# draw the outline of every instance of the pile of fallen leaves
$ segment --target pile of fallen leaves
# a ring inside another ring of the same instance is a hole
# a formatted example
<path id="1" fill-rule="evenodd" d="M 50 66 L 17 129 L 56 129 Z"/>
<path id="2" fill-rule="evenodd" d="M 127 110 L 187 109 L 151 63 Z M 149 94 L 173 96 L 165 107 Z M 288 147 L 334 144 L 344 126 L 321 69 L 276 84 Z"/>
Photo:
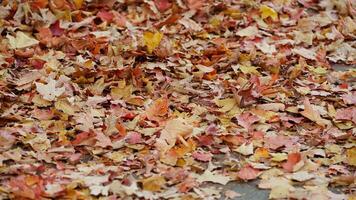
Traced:
<path id="1" fill-rule="evenodd" d="M 355 88 L 356 41 L 355 0 L 274 0 L 270 1 L 240 0 L 43 0 L 2 0 L 0 4 L 0 182 L 0 198 L 21 199 L 199 199 L 234 198 L 242 195 L 221 186 L 233 182 L 237 183 L 259 179 L 258 189 L 270 189 L 270 198 L 315 199 L 354 199 L 356 155 L 356 93 Z M 335 71 L 331 68 L 336 62 L 351 66 L 342 71 Z"/>

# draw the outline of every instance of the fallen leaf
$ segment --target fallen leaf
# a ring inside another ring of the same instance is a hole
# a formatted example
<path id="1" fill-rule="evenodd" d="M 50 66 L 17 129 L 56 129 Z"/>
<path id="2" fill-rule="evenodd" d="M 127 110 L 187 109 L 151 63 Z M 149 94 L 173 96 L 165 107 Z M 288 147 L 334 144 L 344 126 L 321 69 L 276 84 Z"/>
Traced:
<path id="1" fill-rule="evenodd" d="M 157 32 L 154 33 L 150 32 L 144 32 L 143 35 L 144 44 L 146 45 L 148 53 L 152 53 L 154 49 L 158 47 L 163 37 L 163 33 Z"/>
<path id="2" fill-rule="evenodd" d="M 309 180 L 315 177 L 315 176 L 305 171 L 299 171 L 301 172 L 296 172 L 291 175 L 290 178 L 297 181 L 301 182 Z"/>
<path id="3" fill-rule="evenodd" d="M 286 171 L 290 172 L 294 171 L 294 166 L 301 161 L 301 154 L 299 153 L 291 153 L 287 155 L 289 156 L 288 157 L 287 162 L 283 163 L 282 166 Z"/>
<path id="4" fill-rule="evenodd" d="M 196 175 L 194 176 L 198 179 L 196 180 L 201 183 L 206 182 L 219 183 L 217 184 L 226 185 L 230 180 L 230 178 L 226 176 L 219 174 L 214 173 L 207 169 L 207 171 L 206 169 L 202 175 Z"/>
<path id="5" fill-rule="evenodd" d="M 95 145 L 101 147 L 106 148 L 104 147 L 112 146 L 113 146 L 113 145 L 110 138 L 102 133 L 103 132 L 97 131 L 96 133 L 96 137 L 95 137 L 97 141 Z"/>
<path id="6" fill-rule="evenodd" d="M 277 20 L 278 18 L 278 13 L 272 8 L 265 5 L 261 5 L 260 8 L 261 15 L 262 19 L 265 19 L 269 17 L 273 20 Z"/>
<path id="7" fill-rule="evenodd" d="M 5 36 L 8 38 L 11 50 L 12 49 L 18 49 L 28 47 L 39 44 L 39 41 L 35 39 L 20 31 L 17 31 L 16 33 L 16 37 L 9 35 Z"/>
<path id="8" fill-rule="evenodd" d="M 255 26 L 251 26 L 247 27 L 238 31 L 236 34 L 242 37 L 252 37 L 257 35 L 258 33 L 258 28 Z"/>
<path id="9" fill-rule="evenodd" d="M 251 180 L 255 179 L 260 175 L 260 171 L 251 167 L 252 166 L 246 165 L 238 172 L 237 171 L 237 175 L 240 179 L 245 180 Z"/>
<path id="10" fill-rule="evenodd" d="M 356 124 L 356 108 L 354 107 L 349 107 L 351 108 L 341 109 L 336 110 L 335 119 L 338 120 L 349 120 Z"/>
<path id="11" fill-rule="evenodd" d="M 169 1 L 170 0 L 154 0 L 154 3 L 157 8 L 160 12 L 163 12 L 169 9 L 172 5 Z"/>
<path id="12" fill-rule="evenodd" d="M 241 114 L 237 117 L 238 124 L 245 128 L 245 129 L 249 130 L 251 129 L 251 125 L 260 120 L 256 115 L 252 114 L 249 112 L 243 112 L 245 113 Z"/>
<path id="13" fill-rule="evenodd" d="M 241 194 L 236 192 L 232 190 L 226 190 L 224 194 L 227 199 L 236 199 L 237 197 L 241 197 L 242 195 Z"/>
<path id="14" fill-rule="evenodd" d="M 154 176 L 141 180 L 142 184 L 144 190 L 155 192 L 157 192 L 161 190 L 164 186 L 166 183 L 166 181 L 164 177 L 160 176 Z"/>
<path id="15" fill-rule="evenodd" d="M 304 111 L 300 112 L 303 116 L 315 122 L 319 125 L 325 127 L 325 126 L 329 126 L 331 123 L 331 122 L 322 118 L 317 110 L 313 109 L 312 105 L 310 104 L 309 99 L 305 98 L 304 101 Z"/>
<path id="16" fill-rule="evenodd" d="M 168 112 L 168 110 L 169 102 L 167 98 L 163 97 L 154 101 L 151 105 L 146 111 L 147 118 L 151 120 L 157 120 L 157 117 L 161 117 L 165 116 Z"/>
<path id="17" fill-rule="evenodd" d="M 188 136 L 192 133 L 193 129 L 192 126 L 188 125 L 186 121 L 184 119 L 180 118 L 176 118 L 176 119 L 169 120 L 164 128 L 161 132 L 161 133 L 160 137 L 156 140 L 156 147 L 160 150 L 161 154 L 166 152 L 174 146 L 178 138 L 181 142 L 185 143 L 184 137 Z"/>
<path id="18" fill-rule="evenodd" d="M 211 161 L 212 157 L 212 155 L 208 153 L 199 151 L 196 151 L 192 153 L 192 157 L 196 159 L 197 160 L 204 162 L 208 162 Z"/>
<path id="19" fill-rule="evenodd" d="M 254 154 L 253 153 L 253 144 L 251 143 L 250 142 L 247 146 L 246 143 L 245 143 L 243 144 L 236 149 L 233 151 L 235 151 L 241 154 L 246 156 Z"/>
<path id="20" fill-rule="evenodd" d="M 57 81 L 53 79 L 49 78 L 47 84 L 44 84 L 36 82 L 36 88 L 39 93 L 45 100 L 52 101 L 54 100 L 65 92 L 65 88 L 64 87 L 56 88 Z"/>
<path id="21" fill-rule="evenodd" d="M 356 147 L 352 147 L 354 148 L 351 148 L 346 151 L 347 163 L 352 166 L 356 166 Z"/>

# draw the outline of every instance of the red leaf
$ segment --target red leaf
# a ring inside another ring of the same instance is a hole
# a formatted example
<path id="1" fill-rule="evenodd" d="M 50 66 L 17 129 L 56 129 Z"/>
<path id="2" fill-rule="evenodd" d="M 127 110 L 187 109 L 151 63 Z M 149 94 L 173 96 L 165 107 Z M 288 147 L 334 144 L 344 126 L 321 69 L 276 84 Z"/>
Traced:
<path id="1" fill-rule="evenodd" d="M 31 59 L 30 62 L 34 69 L 42 69 L 44 65 L 46 62 L 42 60 L 38 59 Z"/>
<path id="2" fill-rule="evenodd" d="M 259 119 L 256 115 L 254 115 L 248 112 L 246 112 L 242 114 L 237 117 L 238 124 L 245 128 L 245 129 L 250 130 L 250 126 L 254 123 L 260 120 Z"/>
<path id="3" fill-rule="evenodd" d="M 94 135 L 93 133 L 89 132 L 82 132 L 77 135 L 76 136 L 75 140 L 72 141 L 72 145 L 79 145 L 83 142 L 93 137 Z"/>
<path id="4" fill-rule="evenodd" d="M 169 9 L 172 5 L 169 1 L 170 0 L 154 0 L 155 5 L 157 9 L 161 12 L 163 12 Z"/>
<path id="5" fill-rule="evenodd" d="M 338 120 L 348 120 L 353 121 L 356 125 L 356 108 L 354 107 L 349 107 L 351 108 L 339 109 L 336 111 L 335 119 Z"/>
<path id="6" fill-rule="evenodd" d="M 154 101 L 151 105 L 146 111 L 147 118 L 151 120 L 159 121 L 159 117 L 161 117 L 165 116 L 168 112 L 168 108 L 169 104 L 168 99 L 164 97 L 165 98 L 160 98 Z"/>
<path id="7" fill-rule="evenodd" d="M 129 132 L 129 133 L 126 138 L 127 143 L 132 144 L 137 144 L 142 142 L 142 138 L 140 133 L 134 132 Z"/>
<path id="8" fill-rule="evenodd" d="M 198 138 L 200 145 L 205 146 L 210 146 L 212 145 L 214 141 L 213 136 L 209 135 L 202 135 L 198 137 Z"/>
<path id="9" fill-rule="evenodd" d="M 257 178 L 260 173 L 260 171 L 251 167 L 250 165 L 245 165 L 237 174 L 238 177 L 244 180 L 252 180 Z"/>
<path id="10" fill-rule="evenodd" d="M 197 160 L 205 162 L 207 162 L 211 161 L 212 157 L 211 154 L 204 152 L 195 151 L 194 153 L 193 151 L 192 157 L 196 159 Z"/>
<path id="11" fill-rule="evenodd" d="M 194 9 L 198 9 L 202 7 L 206 0 L 187 0 L 188 7 L 193 10 Z"/>
<path id="12" fill-rule="evenodd" d="M 280 136 L 273 136 L 265 137 L 265 141 L 264 139 L 265 145 L 263 145 L 267 148 L 275 150 L 281 147 L 285 146 L 289 146 L 293 144 L 293 140 L 287 137 L 283 136 L 278 135 Z"/>
<path id="13" fill-rule="evenodd" d="M 217 126 L 214 124 L 210 124 L 206 129 L 206 131 L 205 129 L 206 134 L 211 135 L 216 135 L 218 130 L 219 130 Z"/>
<path id="14" fill-rule="evenodd" d="M 286 171 L 291 172 L 293 171 L 293 167 L 301 160 L 301 154 L 299 153 L 290 153 L 288 156 L 288 157 L 287 161 L 283 164 L 282 165 L 282 166 Z"/>
<path id="15" fill-rule="evenodd" d="M 103 21 L 105 21 L 109 23 L 112 22 L 113 18 L 114 18 L 114 14 L 113 14 L 110 12 L 105 11 L 101 11 L 97 13 L 97 17 L 98 17 Z"/>
<path id="16" fill-rule="evenodd" d="M 58 20 L 50 26 L 50 30 L 51 30 L 53 36 L 59 36 L 63 35 L 64 31 L 65 30 L 60 27 L 60 23 Z"/>
<path id="17" fill-rule="evenodd" d="M 48 4 L 48 0 L 33 0 L 35 1 L 31 1 L 30 6 L 31 4 L 32 9 L 37 10 L 43 8 L 45 8 Z"/>

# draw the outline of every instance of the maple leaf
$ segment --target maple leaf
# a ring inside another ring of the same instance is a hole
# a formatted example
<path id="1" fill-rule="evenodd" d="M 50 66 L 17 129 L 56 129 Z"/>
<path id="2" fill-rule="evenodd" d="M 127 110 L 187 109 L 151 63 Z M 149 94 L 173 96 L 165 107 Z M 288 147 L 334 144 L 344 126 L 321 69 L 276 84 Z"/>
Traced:
<path id="1" fill-rule="evenodd" d="M 262 19 L 265 19 L 269 17 L 274 20 L 277 20 L 278 18 L 278 13 L 272 8 L 265 5 L 261 5 L 260 8 L 261 15 Z"/>
<path id="2" fill-rule="evenodd" d="M 344 103 L 352 105 L 356 105 L 356 92 L 350 92 L 350 93 L 342 95 L 342 100 L 343 98 Z"/>
<path id="3" fill-rule="evenodd" d="M 85 145 L 85 141 L 86 142 L 90 141 L 88 142 L 92 143 L 93 136 L 94 136 L 93 132 L 82 132 L 78 134 L 77 134 L 75 138 L 71 143 L 72 143 L 72 145 L 76 146 L 81 145 Z"/>
<path id="4" fill-rule="evenodd" d="M 146 190 L 154 192 L 160 191 L 162 187 L 166 184 L 166 181 L 164 177 L 160 176 L 154 176 L 141 180 L 142 184 L 144 190 Z"/>
<path id="5" fill-rule="evenodd" d="M 188 125 L 184 119 L 180 118 L 176 118 L 168 121 L 165 127 L 161 132 L 161 133 L 160 137 L 156 140 L 156 144 L 157 148 L 162 152 L 160 153 L 164 153 L 166 152 L 174 146 L 178 138 L 181 142 L 185 143 L 184 137 L 189 135 L 191 134 L 193 130 L 192 126 Z"/>
<path id="6" fill-rule="evenodd" d="M 97 16 L 102 20 L 104 21 L 111 22 L 113 20 L 114 16 L 111 12 L 103 11 L 99 11 L 101 12 L 98 12 Z"/>
<path id="7" fill-rule="evenodd" d="M 290 172 L 294 171 L 294 166 L 301 161 L 302 158 L 300 153 L 290 153 L 289 155 L 288 153 L 288 157 L 287 162 L 283 163 L 282 166 L 286 171 Z"/>
<path id="8" fill-rule="evenodd" d="M 347 163 L 352 166 L 356 166 L 356 147 L 355 147 L 348 149 L 346 152 L 347 159 Z"/>
<path id="9" fill-rule="evenodd" d="M 95 137 L 97 141 L 95 145 L 101 147 L 106 148 L 104 147 L 112 146 L 112 143 L 110 138 L 102 133 L 103 132 L 97 131 L 95 132 L 96 136 L 97 137 Z"/>
<path id="10" fill-rule="evenodd" d="M 238 31 L 236 34 L 242 37 L 249 37 L 256 36 L 258 33 L 258 28 L 255 26 L 251 26 L 247 27 Z"/>
<path id="11" fill-rule="evenodd" d="M 335 119 L 338 120 L 349 120 L 355 123 L 356 125 L 356 108 L 354 107 L 349 107 L 351 108 L 339 109 L 337 110 L 335 115 Z"/>
<path id="12" fill-rule="evenodd" d="M 17 31 L 16 33 L 16 37 L 9 35 L 5 36 L 8 38 L 10 46 L 10 48 L 15 49 L 23 48 L 32 46 L 40 43 L 39 42 L 39 41 L 31 37 L 30 37 L 26 34 L 20 31 Z"/>
<path id="13" fill-rule="evenodd" d="M 4 149 L 5 150 L 10 148 L 15 141 L 16 139 L 16 137 L 14 136 L 9 132 L 5 130 L 0 130 L 0 149 Z"/>
<path id="14" fill-rule="evenodd" d="M 146 111 L 147 118 L 151 120 L 156 120 L 160 118 L 158 117 L 162 117 L 168 113 L 168 109 L 169 103 L 168 99 L 165 96 L 154 101 L 151 105 Z"/>
<path id="15" fill-rule="evenodd" d="M 79 9 L 82 7 L 84 0 L 73 0 L 73 2 L 78 10 Z"/>
<path id="16" fill-rule="evenodd" d="M 77 108 L 71 105 L 68 101 L 64 99 L 61 99 L 55 102 L 55 108 L 58 110 L 60 110 L 65 113 L 69 115 L 74 115 L 77 110 Z"/>
<path id="17" fill-rule="evenodd" d="M 303 116 L 315 122 L 319 125 L 324 127 L 330 125 L 331 123 L 331 122 L 322 118 L 318 112 L 319 111 L 314 110 L 312 106 L 309 101 L 309 99 L 305 98 L 304 103 L 304 111 L 300 112 Z"/>
<path id="18" fill-rule="evenodd" d="M 299 172 L 293 173 L 290 177 L 291 179 L 301 182 L 309 180 L 315 177 L 315 176 L 305 171 L 301 171 Z"/>
<path id="19" fill-rule="evenodd" d="M 169 9 L 172 5 L 173 4 L 168 1 L 170 0 L 154 0 L 154 3 L 157 8 L 160 12 L 163 12 Z"/>
<path id="20" fill-rule="evenodd" d="M 269 157 L 269 153 L 268 149 L 261 147 L 256 149 L 254 154 L 253 157 L 254 159 L 258 161 L 259 160 L 262 158 L 267 158 Z"/>
<path id="21" fill-rule="evenodd" d="M 137 144 L 141 142 L 142 142 L 142 138 L 140 133 L 136 132 L 129 132 L 127 136 L 126 137 L 126 141 L 130 144 Z"/>
<path id="22" fill-rule="evenodd" d="M 281 147 L 286 146 L 292 145 L 293 143 L 292 139 L 285 136 L 279 135 L 277 136 L 271 136 L 265 137 L 264 142 L 265 143 L 265 147 L 275 150 Z"/>
<path id="23" fill-rule="evenodd" d="M 206 1 L 207 0 L 187 0 L 188 7 L 191 9 L 197 9 L 202 7 Z"/>
<path id="24" fill-rule="evenodd" d="M 51 78 L 49 78 L 47 84 L 44 84 L 36 82 L 36 88 L 40 95 L 41 94 L 44 100 L 52 101 L 56 99 L 56 97 L 58 97 L 65 92 L 65 88 L 64 87 L 56 88 L 57 81 Z"/>
<path id="25" fill-rule="evenodd" d="M 192 175 L 197 178 L 197 181 L 201 183 L 206 182 L 219 183 L 217 184 L 225 185 L 230 181 L 230 177 L 225 176 L 220 174 L 218 174 L 215 172 L 213 172 L 208 169 L 206 170 L 205 170 L 203 174 L 199 175 L 198 174 Z"/>
<path id="26" fill-rule="evenodd" d="M 237 175 L 240 179 L 247 180 L 251 180 L 255 179 L 260 175 L 260 171 L 251 167 L 250 165 L 245 165 L 238 173 L 237 171 Z"/>
<path id="27" fill-rule="evenodd" d="M 234 150 L 235 151 L 241 154 L 246 156 L 248 155 L 252 155 L 253 153 L 253 144 L 251 143 L 247 145 L 246 144 L 246 143 L 242 144 L 241 146 Z"/>
<path id="28" fill-rule="evenodd" d="M 294 189 L 289 180 L 283 177 L 271 177 L 271 178 L 263 180 L 259 183 L 259 188 L 266 189 L 271 189 L 271 191 L 269 197 L 271 199 L 281 199 L 289 197 L 290 191 Z"/>
<path id="29" fill-rule="evenodd" d="M 237 118 L 238 124 L 245 128 L 245 129 L 249 130 L 251 129 L 251 125 L 256 122 L 260 120 L 257 116 L 252 114 L 249 112 L 244 112 L 244 113 L 239 115 Z"/>
<path id="30" fill-rule="evenodd" d="M 240 197 L 243 195 L 232 190 L 226 190 L 224 194 L 227 199 L 237 199 L 235 198 Z"/>
<path id="31" fill-rule="evenodd" d="M 196 159 L 197 160 L 205 162 L 207 162 L 211 161 L 212 157 L 211 154 L 204 152 L 198 151 L 196 151 L 192 153 L 192 157 Z"/>
<path id="32" fill-rule="evenodd" d="M 157 32 L 154 33 L 150 32 L 144 32 L 143 35 L 143 40 L 145 45 L 146 45 L 148 53 L 152 53 L 154 49 L 158 47 L 163 37 L 163 33 Z"/>

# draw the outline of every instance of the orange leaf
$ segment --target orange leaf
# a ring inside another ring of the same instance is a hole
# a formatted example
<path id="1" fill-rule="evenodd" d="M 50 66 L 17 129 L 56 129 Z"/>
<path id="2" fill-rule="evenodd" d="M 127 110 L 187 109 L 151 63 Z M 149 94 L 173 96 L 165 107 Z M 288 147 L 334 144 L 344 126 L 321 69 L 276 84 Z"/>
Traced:
<path id="1" fill-rule="evenodd" d="M 300 112 L 303 116 L 315 122 L 319 125 L 324 127 L 330 124 L 330 122 L 329 121 L 322 118 L 318 112 L 319 111 L 314 110 L 312 106 L 309 101 L 310 100 L 306 98 L 304 101 L 304 111 Z"/>
<path id="2" fill-rule="evenodd" d="M 118 121 L 117 121 L 115 125 L 115 126 L 118 131 L 120 136 L 123 137 L 127 135 L 126 129 L 124 125 Z"/>
<path id="3" fill-rule="evenodd" d="M 155 120 L 156 117 L 161 117 L 167 114 L 168 112 L 168 105 L 169 103 L 167 98 L 165 97 L 161 98 L 160 98 L 154 101 L 151 105 L 146 111 L 147 118 L 151 120 Z"/>
<path id="4" fill-rule="evenodd" d="M 261 158 L 267 158 L 269 157 L 269 153 L 268 149 L 261 147 L 262 148 L 257 148 L 255 151 L 254 156 L 256 160 L 259 160 Z"/>
<path id="5" fill-rule="evenodd" d="M 287 160 L 282 166 L 286 171 L 291 172 L 292 172 L 294 167 L 301 159 L 301 154 L 299 153 L 290 153 Z"/>
<path id="6" fill-rule="evenodd" d="M 154 192 L 160 191 L 162 186 L 166 183 L 166 180 L 161 176 L 154 176 L 150 177 L 141 181 L 142 183 L 143 189 L 146 190 Z"/>
<path id="7" fill-rule="evenodd" d="M 260 171 L 251 167 L 252 166 L 246 165 L 237 173 L 237 175 L 238 177 L 244 180 L 252 180 L 258 177 L 260 173 Z"/>

